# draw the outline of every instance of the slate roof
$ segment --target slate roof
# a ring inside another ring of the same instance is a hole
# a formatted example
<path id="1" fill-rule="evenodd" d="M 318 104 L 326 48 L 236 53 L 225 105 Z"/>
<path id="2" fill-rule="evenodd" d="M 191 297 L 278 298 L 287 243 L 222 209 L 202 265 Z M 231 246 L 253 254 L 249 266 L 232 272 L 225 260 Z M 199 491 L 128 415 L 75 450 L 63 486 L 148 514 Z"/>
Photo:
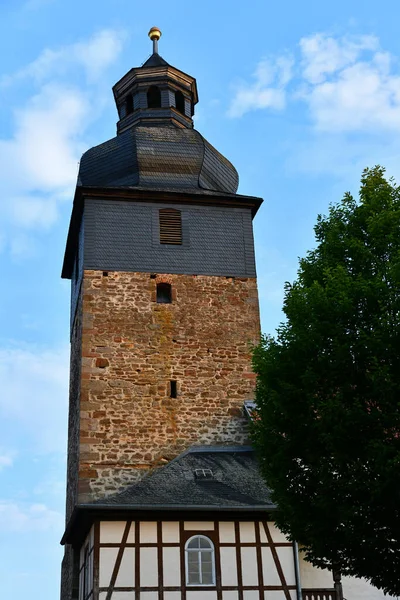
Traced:
<path id="1" fill-rule="evenodd" d="M 91 506 L 113 507 L 145 510 L 150 509 L 172 509 L 198 510 L 214 508 L 217 510 L 232 509 L 247 510 L 272 510 L 276 508 L 271 500 L 270 491 L 261 476 L 254 452 L 250 447 L 192 447 L 165 466 L 155 470 L 138 483 L 132 485 L 123 491 L 93 503 Z M 212 477 L 196 478 L 196 470 L 212 471 Z"/>
<path id="2" fill-rule="evenodd" d="M 169 66 L 169 65 L 158 53 L 154 53 L 143 63 L 142 67 L 152 67 L 165 66 Z"/>
<path id="3" fill-rule="evenodd" d="M 151 189 L 156 188 L 166 190 L 170 189 L 207 190 L 232 194 L 236 193 L 238 186 L 238 174 L 234 166 L 195 130 L 185 128 L 136 126 L 84 153 L 81 159 L 77 185 L 88 187 L 116 187 L 139 186 Z"/>

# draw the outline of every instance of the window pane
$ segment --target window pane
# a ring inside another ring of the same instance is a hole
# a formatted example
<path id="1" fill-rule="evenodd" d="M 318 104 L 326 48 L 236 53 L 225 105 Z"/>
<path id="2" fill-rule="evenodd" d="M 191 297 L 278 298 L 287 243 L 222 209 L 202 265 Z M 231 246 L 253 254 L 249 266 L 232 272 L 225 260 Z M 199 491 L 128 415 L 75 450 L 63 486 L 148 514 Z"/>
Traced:
<path id="1" fill-rule="evenodd" d="M 212 552 L 202 550 L 201 552 L 202 556 L 202 562 L 211 564 L 212 562 Z"/>
<path id="2" fill-rule="evenodd" d="M 189 572 L 189 575 L 188 584 L 200 584 L 199 575 L 198 573 L 193 574 Z"/>
<path id="3" fill-rule="evenodd" d="M 188 553 L 188 583 L 192 584 L 196 584 L 200 583 L 199 567 L 198 558 L 198 552 Z"/>
<path id="4" fill-rule="evenodd" d="M 198 565 L 198 552 L 189 552 L 188 555 L 188 562 L 189 566 L 192 565 Z"/>
<path id="5" fill-rule="evenodd" d="M 188 545 L 188 548 L 195 548 L 195 549 L 199 548 L 199 538 L 197 537 L 191 540 Z"/>
<path id="6" fill-rule="evenodd" d="M 211 548 L 211 544 L 209 540 L 208 539 L 200 538 L 200 547 L 203 548 Z"/>
<path id="7" fill-rule="evenodd" d="M 213 584 L 213 581 L 212 572 L 208 573 L 203 572 L 202 575 L 202 583 L 206 585 L 207 584 Z"/>

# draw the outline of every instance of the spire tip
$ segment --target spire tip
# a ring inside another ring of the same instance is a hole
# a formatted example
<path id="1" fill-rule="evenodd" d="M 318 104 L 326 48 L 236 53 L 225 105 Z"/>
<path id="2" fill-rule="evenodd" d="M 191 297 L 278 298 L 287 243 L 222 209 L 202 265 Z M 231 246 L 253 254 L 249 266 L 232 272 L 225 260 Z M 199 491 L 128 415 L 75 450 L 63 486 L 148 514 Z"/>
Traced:
<path id="1" fill-rule="evenodd" d="M 153 27 L 149 30 L 148 35 L 153 43 L 153 54 L 158 54 L 158 42 L 162 34 L 161 30 L 157 27 Z"/>

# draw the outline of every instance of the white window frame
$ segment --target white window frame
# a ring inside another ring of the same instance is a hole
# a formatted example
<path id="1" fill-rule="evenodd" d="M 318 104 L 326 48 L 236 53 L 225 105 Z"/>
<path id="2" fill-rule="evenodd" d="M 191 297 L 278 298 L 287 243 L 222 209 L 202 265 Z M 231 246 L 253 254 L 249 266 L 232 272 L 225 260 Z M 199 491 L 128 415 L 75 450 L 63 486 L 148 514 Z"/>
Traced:
<path id="1" fill-rule="evenodd" d="M 195 587 L 215 587 L 216 583 L 215 562 L 215 549 L 214 545 L 212 541 L 209 537 L 199 534 L 190 537 L 186 542 L 185 547 L 185 574 L 186 586 Z M 200 580 L 202 577 L 201 562 L 201 558 L 200 556 L 202 552 L 208 552 L 211 554 L 212 576 L 212 583 L 189 583 L 189 564 L 188 557 L 189 553 L 195 553 L 196 552 L 198 553 L 199 567 L 199 572 Z M 189 549 L 189 543 L 195 539 L 203 539 L 207 541 L 210 545 L 210 549 L 203 548 Z"/>

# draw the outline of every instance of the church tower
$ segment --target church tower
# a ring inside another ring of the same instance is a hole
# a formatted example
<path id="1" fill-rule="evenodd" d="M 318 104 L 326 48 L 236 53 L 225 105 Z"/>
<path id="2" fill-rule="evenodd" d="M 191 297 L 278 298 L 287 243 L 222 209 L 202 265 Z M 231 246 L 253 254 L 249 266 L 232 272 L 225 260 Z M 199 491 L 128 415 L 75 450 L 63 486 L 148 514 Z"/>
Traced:
<path id="1" fill-rule="evenodd" d="M 251 345 L 259 341 L 260 329 L 252 223 L 262 199 L 237 194 L 238 175 L 233 165 L 193 128 L 193 116 L 198 99 L 196 79 L 168 64 L 158 53 L 159 29 L 150 29 L 154 53 L 141 67 L 132 69 L 112 88 L 119 116 L 116 137 L 86 151 L 81 160 L 65 254 L 62 276 L 71 280 L 71 360 L 65 548 L 61 600 L 250 600 L 263 597 L 267 589 L 281 592 L 273 598 L 291 598 L 296 588 L 292 547 L 267 520 L 274 510 L 248 441 L 246 404 L 252 401 L 255 379 L 251 366 Z M 279 561 L 289 564 L 289 575 L 284 575 Z"/>

